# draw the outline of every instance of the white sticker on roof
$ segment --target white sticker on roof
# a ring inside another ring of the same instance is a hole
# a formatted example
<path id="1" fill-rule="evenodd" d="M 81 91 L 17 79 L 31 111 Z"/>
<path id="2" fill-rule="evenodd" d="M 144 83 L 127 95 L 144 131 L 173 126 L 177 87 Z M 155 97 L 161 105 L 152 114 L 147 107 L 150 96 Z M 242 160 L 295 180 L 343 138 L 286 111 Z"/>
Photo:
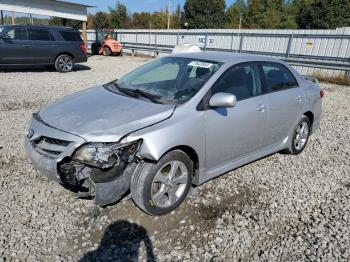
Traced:
<path id="1" fill-rule="evenodd" d="M 209 68 L 213 66 L 213 64 L 211 63 L 199 61 L 193 61 L 189 63 L 188 66 L 196 67 L 205 68 Z"/>

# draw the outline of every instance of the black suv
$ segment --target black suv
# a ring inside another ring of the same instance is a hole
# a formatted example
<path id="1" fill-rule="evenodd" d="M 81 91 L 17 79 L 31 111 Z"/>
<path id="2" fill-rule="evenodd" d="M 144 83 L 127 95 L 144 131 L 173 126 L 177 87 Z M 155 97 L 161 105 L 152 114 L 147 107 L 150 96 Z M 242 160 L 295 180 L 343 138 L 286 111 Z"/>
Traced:
<path id="1" fill-rule="evenodd" d="M 71 28 L 54 26 L 17 25 L 5 25 L 0 27 L 0 65 L 54 65 L 57 71 L 62 72 L 68 72 L 72 70 L 75 63 L 83 62 L 87 62 L 87 49 L 81 37 L 80 32 Z"/>

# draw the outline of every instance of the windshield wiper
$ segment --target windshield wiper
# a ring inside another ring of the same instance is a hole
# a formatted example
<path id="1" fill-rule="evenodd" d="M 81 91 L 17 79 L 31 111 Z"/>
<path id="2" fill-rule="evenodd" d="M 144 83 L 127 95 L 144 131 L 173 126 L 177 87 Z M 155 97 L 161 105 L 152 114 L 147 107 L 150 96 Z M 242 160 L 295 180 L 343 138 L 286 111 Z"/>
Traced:
<path id="1" fill-rule="evenodd" d="M 133 92 L 130 92 L 129 89 L 123 88 L 121 88 L 118 84 L 114 82 L 115 83 L 112 83 L 115 88 L 120 92 L 129 96 L 136 98 L 139 96 Z"/>
<path id="2" fill-rule="evenodd" d="M 154 103 L 163 104 L 161 101 L 159 101 L 161 98 L 161 96 L 156 95 L 148 93 L 139 89 L 135 89 L 125 88 L 119 87 L 118 84 L 114 83 L 115 87 L 121 92 L 122 92 L 130 96 L 135 97 L 139 97 L 141 96 L 146 98 Z"/>

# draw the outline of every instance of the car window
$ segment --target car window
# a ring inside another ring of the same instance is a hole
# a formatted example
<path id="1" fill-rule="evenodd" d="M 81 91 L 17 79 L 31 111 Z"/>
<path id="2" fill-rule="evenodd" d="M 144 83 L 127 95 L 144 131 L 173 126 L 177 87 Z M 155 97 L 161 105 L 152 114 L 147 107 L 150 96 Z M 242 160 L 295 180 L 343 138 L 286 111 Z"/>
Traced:
<path id="1" fill-rule="evenodd" d="M 286 89 L 298 86 L 298 84 L 295 78 L 293 77 L 291 72 L 284 66 L 280 64 L 274 63 L 262 63 L 263 74 L 264 74 L 265 79 L 268 92 L 272 92 Z"/>
<path id="2" fill-rule="evenodd" d="M 28 29 L 19 27 L 20 28 L 15 28 L 11 30 L 6 34 L 10 39 L 15 40 L 27 40 L 28 38 L 27 34 L 27 30 Z"/>
<path id="3" fill-rule="evenodd" d="M 48 30 L 44 29 L 30 29 L 30 36 L 31 40 L 42 41 L 49 41 L 53 40 L 53 39 L 50 32 Z"/>
<path id="4" fill-rule="evenodd" d="M 236 95 L 237 101 L 260 95 L 261 93 L 261 83 L 259 75 L 259 70 L 257 64 L 243 64 L 241 65 L 236 65 L 226 70 L 216 83 L 212 86 L 212 95 L 221 92 L 230 93 Z"/>
<path id="5" fill-rule="evenodd" d="M 81 42 L 82 40 L 82 39 L 79 33 L 78 32 L 68 31 L 59 31 L 59 32 L 65 41 L 70 41 Z"/>
<path id="6" fill-rule="evenodd" d="M 185 102 L 195 95 L 198 91 L 220 67 L 221 63 L 210 61 L 181 57 L 165 57 L 153 61 L 131 72 L 120 79 L 116 83 L 120 88 L 136 90 L 140 90 L 159 97 L 167 103 L 171 103 L 180 104 Z"/>
<path id="7" fill-rule="evenodd" d="M 178 63 L 167 63 L 150 71 L 142 75 L 138 78 L 137 78 L 131 83 L 134 84 L 146 84 L 154 82 L 167 81 L 176 79 L 177 76 L 180 68 Z"/>

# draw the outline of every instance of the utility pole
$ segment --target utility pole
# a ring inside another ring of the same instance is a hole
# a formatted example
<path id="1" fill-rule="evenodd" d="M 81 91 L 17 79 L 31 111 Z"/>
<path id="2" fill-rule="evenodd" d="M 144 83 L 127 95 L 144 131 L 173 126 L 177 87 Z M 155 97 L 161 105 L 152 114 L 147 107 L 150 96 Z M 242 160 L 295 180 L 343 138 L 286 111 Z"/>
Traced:
<path id="1" fill-rule="evenodd" d="M 170 0 L 169 0 L 168 5 L 168 16 L 167 27 L 168 31 L 170 29 L 170 25 L 171 11 L 170 4 L 171 4 Z"/>
<path id="2" fill-rule="evenodd" d="M 4 25 L 4 21 L 3 12 L 1 9 L 0 13 L 1 11 L 1 24 Z"/>
<path id="3" fill-rule="evenodd" d="M 150 16 L 149 25 L 149 29 L 151 32 L 152 28 L 152 15 L 150 11 L 149 16 L 150 14 L 149 18 Z"/>
<path id="4" fill-rule="evenodd" d="M 239 26 L 239 33 L 242 27 L 242 12 L 240 13 Z"/>
<path id="5" fill-rule="evenodd" d="M 15 20 L 16 14 L 13 10 L 12 15 L 12 24 L 15 24 Z"/>

